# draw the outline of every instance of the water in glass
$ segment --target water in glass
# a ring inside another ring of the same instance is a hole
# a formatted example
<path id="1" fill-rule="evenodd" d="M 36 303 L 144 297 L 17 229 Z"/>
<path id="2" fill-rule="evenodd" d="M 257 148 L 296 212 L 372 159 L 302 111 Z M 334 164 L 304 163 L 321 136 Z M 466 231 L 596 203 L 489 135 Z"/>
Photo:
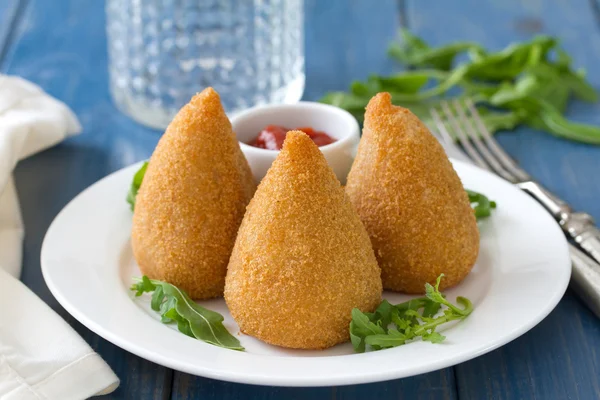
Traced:
<path id="1" fill-rule="evenodd" d="M 118 107 L 137 121 L 156 128 L 164 129 L 181 106 L 187 103 L 194 94 L 210 85 L 218 91 L 226 111 L 230 115 L 249 107 L 262 104 L 296 102 L 301 98 L 304 88 L 303 19 L 303 0 L 106 0 L 110 85 L 111 93 Z"/>

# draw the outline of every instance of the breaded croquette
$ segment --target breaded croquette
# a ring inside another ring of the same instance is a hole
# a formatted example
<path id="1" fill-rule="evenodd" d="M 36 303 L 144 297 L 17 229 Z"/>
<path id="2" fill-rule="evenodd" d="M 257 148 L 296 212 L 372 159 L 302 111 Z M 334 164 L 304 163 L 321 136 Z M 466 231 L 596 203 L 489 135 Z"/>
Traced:
<path id="1" fill-rule="evenodd" d="M 221 105 L 219 96 L 211 87 L 196 95 L 180 110 L 160 140 L 151 158 L 137 198 L 133 219 L 132 238 L 133 251 L 142 273 L 153 279 L 163 280 L 182 288 L 194 299 L 205 299 L 222 295 L 227 265 L 245 209 L 255 190 L 255 184 L 247 162 L 232 131 L 232 127 Z"/>
<path id="2" fill-rule="evenodd" d="M 348 340 L 352 309 L 356 307 L 363 311 L 373 311 L 380 302 L 382 290 L 380 272 L 367 233 L 333 172 L 318 148 L 307 135 L 299 131 L 287 132 L 283 148 L 259 186 L 248 207 L 238 234 L 228 268 L 225 289 L 225 299 L 233 317 L 243 332 L 268 343 L 290 348 L 309 349 L 323 349 Z"/>
<path id="3" fill-rule="evenodd" d="M 409 293 L 422 293 L 426 282 L 433 283 L 441 273 L 446 274 L 440 287 L 447 288 L 457 284 L 470 272 L 477 258 L 479 249 L 479 233 L 474 214 L 463 186 L 441 146 L 419 119 L 407 109 L 392 105 L 390 93 L 380 93 L 371 99 L 366 109 L 364 128 L 357 155 L 347 179 L 346 191 L 368 232 L 381 269 L 384 288 Z"/>

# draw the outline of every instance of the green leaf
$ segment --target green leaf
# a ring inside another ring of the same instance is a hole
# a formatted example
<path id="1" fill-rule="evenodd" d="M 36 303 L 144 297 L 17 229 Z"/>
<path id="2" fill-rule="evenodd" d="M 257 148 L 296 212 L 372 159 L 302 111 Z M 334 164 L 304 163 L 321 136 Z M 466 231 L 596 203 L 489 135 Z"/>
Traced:
<path id="1" fill-rule="evenodd" d="M 473 305 L 469 300 L 463 297 L 457 297 L 457 302 L 462 308 L 455 305 L 446 300 L 443 294 L 438 290 L 443 274 L 437 278 L 435 285 L 426 284 L 426 297 L 415 298 L 403 303 L 391 305 L 385 299 L 374 313 L 364 313 L 355 308 L 352 312 L 352 320 L 349 326 L 351 341 L 356 352 L 364 352 L 367 344 L 371 350 L 378 350 L 403 345 L 409 341 L 417 338 L 434 343 L 440 343 L 446 338 L 435 331 L 437 327 L 445 323 L 456 320 L 461 320 L 469 316 L 473 310 Z M 381 326 L 388 314 L 394 326 L 386 330 Z M 438 315 L 442 307 L 445 307 L 442 314 Z"/>
<path id="2" fill-rule="evenodd" d="M 376 319 L 380 324 L 381 327 L 386 331 L 388 326 L 391 322 L 391 319 L 394 308 L 388 301 L 384 299 L 375 311 Z"/>
<path id="3" fill-rule="evenodd" d="M 433 332 L 429 334 L 423 336 L 423 340 L 426 341 L 428 341 L 432 343 L 442 343 L 445 339 L 446 337 L 437 332 Z"/>
<path id="4" fill-rule="evenodd" d="M 556 64 L 557 68 L 563 71 L 568 70 L 570 69 L 571 61 L 572 63 L 571 57 L 560 47 L 556 49 Z"/>
<path id="5" fill-rule="evenodd" d="M 414 321 L 400 317 L 401 316 L 398 313 L 392 314 L 392 321 L 396 326 L 399 330 L 404 331 L 410 327 L 411 325 L 415 323 Z"/>
<path id="6" fill-rule="evenodd" d="M 419 298 L 415 298 L 410 300 L 406 302 L 395 305 L 395 308 L 403 314 L 408 310 L 417 310 L 423 306 L 423 302 L 426 298 L 421 297 Z"/>
<path id="7" fill-rule="evenodd" d="M 194 334 L 188 321 L 178 314 L 175 308 L 171 308 L 173 309 L 168 310 L 166 314 L 163 316 L 171 321 L 175 321 L 177 325 L 178 330 L 186 335 L 190 337 L 195 338 Z"/>
<path id="8" fill-rule="evenodd" d="M 598 94 L 594 87 L 591 86 L 584 78 L 578 74 L 571 71 L 569 71 L 560 77 L 562 83 L 566 85 L 572 91 L 575 96 L 581 100 L 594 103 L 598 101 Z"/>
<path id="9" fill-rule="evenodd" d="M 555 86 L 559 86 L 563 87 L 583 101 L 595 102 L 599 99 L 596 91 L 585 79 L 585 73 L 573 71 L 569 68 L 569 64 L 562 64 L 560 59 L 555 63 L 547 62 L 543 62 L 535 66 L 528 68 L 527 72 L 535 75 L 545 80 L 548 85 Z M 551 99 L 540 94 L 539 97 L 548 101 Z M 564 52 L 560 48 L 559 51 Z"/>
<path id="10" fill-rule="evenodd" d="M 152 292 L 156 289 L 156 285 L 152 283 L 150 279 L 146 276 L 143 276 L 140 280 L 132 284 L 130 288 L 131 290 L 136 292 L 135 295 L 137 297 L 141 296 L 143 293 L 148 292 Z"/>
<path id="11" fill-rule="evenodd" d="M 471 313 L 473 308 L 471 302 L 467 299 L 463 297 L 457 297 L 457 302 L 463 306 L 463 310 L 457 307 L 445 299 L 441 292 L 439 290 L 439 286 L 444 274 L 441 274 L 436 281 L 435 287 L 428 283 L 425 284 L 426 297 L 435 302 L 439 303 L 448 307 L 450 311 L 457 315 L 463 316 L 467 316 Z"/>
<path id="12" fill-rule="evenodd" d="M 231 335 L 226 329 L 222 323 L 224 319 L 222 315 L 202 307 L 189 298 L 187 294 L 180 289 L 167 283 L 162 283 L 163 289 L 166 295 L 176 298 L 176 307 L 177 313 L 189 322 L 191 330 L 196 338 L 220 347 L 228 348 L 236 350 L 243 350 L 238 339 Z"/>
<path id="13" fill-rule="evenodd" d="M 148 162 L 147 161 L 142 164 L 141 168 L 137 171 L 133 178 L 131 185 L 126 198 L 127 201 L 130 205 L 132 211 L 134 211 L 136 199 L 137 195 L 142 183 L 148 166 Z"/>
<path id="14" fill-rule="evenodd" d="M 481 107 L 477 107 L 481 118 L 488 131 L 493 134 L 498 131 L 505 130 L 512 130 L 524 121 L 522 113 L 512 111 L 508 112 L 490 111 Z"/>
<path id="15" fill-rule="evenodd" d="M 467 298 L 460 296 L 458 296 L 456 300 L 458 304 L 462 305 L 463 309 L 458 312 L 463 316 L 467 316 L 471 314 L 474 308 L 472 302 Z M 453 311 L 455 311 L 456 313 L 456 311 L 453 307 Z"/>
<path id="16" fill-rule="evenodd" d="M 385 91 L 398 93 L 415 94 L 432 78 L 431 73 L 426 72 L 407 72 L 400 74 L 393 75 L 389 77 L 384 77 L 374 76 L 370 77 L 370 81 L 379 83 L 376 86 L 378 90 L 374 93 L 378 91 Z"/>
<path id="17" fill-rule="evenodd" d="M 363 112 L 370 99 L 370 96 L 360 96 L 343 92 L 330 92 L 323 97 L 319 101 L 323 103 L 329 104 L 348 110 L 359 110 Z"/>
<path id="18" fill-rule="evenodd" d="M 514 79 L 528 67 L 539 63 L 557 43 L 555 39 L 547 36 L 538 36 L 528 42 L 516 43 L 508 46 L 499 52 L 493 53 L 488 53 L 483 57 L 472 60 L 469 64 L 469 70 L 467 76 L 472 79 L 476 79 L 502 81 Z"/>
<path id="19" fill-rule="evenodd" d="M 353 323 L 351 321 L 350 328 L 350 334 L 351 342 L 356 353 L 361 353 L 365 351 L 365 345 L 364 336 L 359 336 L 354 333 Z"/>
<path id="20" fill-rule="evenodd" d="M 600 144 L 600 127 L 569 121 L 558 112 L 549 107 L 547 107 L 542 110 L 539 117 L 540 125 L 532 124 L 531 125 L 536 128 L 542 128 L 556 136 L 589 144 Z"/>
<path id="21" fill-rule="evenodd" d="M 360 98 L 365 97 L 371 97 L 381 89 L 377 83 L 370 80 L 366 82 L 354 81 L 351 83 L 350 90 L 352 94 Z M 339 104 L 333 104 L 339 106 L 340 101 L 338 99 L 337 102 Z M 336 97 L 331 97 L 334 99 Z"/>
<path id="22" fill-rule="evenodd" d="M 352 322 L 354 325 L 354 330 L 355 335 L 360 336 L 364 336 L 376 334 L 385 334 L 385 330 L 380 326 L 370 320 L 369 317 L 362 312 L 358 308 L 354 308 L 351 313 L 352 317 Z"/>
<path id="23" fill-rule="evenodd" d="M 473 207 L 476 218 L 478 220 L 489 217 L 491 214 L 491 210 L 496 208 L 496 203 L 490 200 L 484 195 L 480 193 L 470 190 L 466 190 L 468 197 L 472 207 Z"/>
<path id="24" fill-rule="evenodd" d="M 160 304 L 160 308 L 159 311 L 162 317 L 166 321 L 163 323 L 168 323 L 173 322 L 173 319 L 168 317 L 167 315 L 169 310 L 174 309 L 176 304 L 176 299 L 172 297 L 166 296 L 165 297 L 166 301 L 165 301 Z M 161 287 L 161 292 L 162 290 L 162 285 Z"/>
<path id="25" fill-rule="evenodd" d="M 390 329 L 387 334 L 376 334 L 368 336 L 365 339 L 366 344 L 373 346 L 377 346 L 380 348 L 387 348 L 400 346 L 405 344 L 407 339 L 405 335 L 394 329 Z"/>
<path id="26" fill-rule="evenodd" d="M 238 339 L 231 335 L 223 325 L 223 316 L 220 314 L 202 307 L 196 303 L 182 290 L 166 282 L 154 280 L 150 280 L 145 276 L 138 282 L 143 284 L 144 291 L 150 291 L 150 284 L 154 286 L 155 293 L 153 296 L 151 306 L 155 311 L 160 310 L 162 316 L 161 321 L 165 323 L 176 322 L 179 330 L 184 333 L 195 338 L 217 346 L 235 350 L 243 350 Z M 140 290 L 138 284 L 134 284 L 131 290 Z"/>
<path id="27" fill-rule="evenodd" d="M 390 56 L 403 63 L 411 66 L 424 67 L 431 67 L 442 70 L 449 70 L 452 66 L 454 59 L 458 54 L 475 49 L 481 49 L 480 45 L 470 42 L 457 42 L 441 47 L 433 48 L 428 45 L 423 40 L 412 34 L 407 29 L 401 30 L 402 44 L 394 43 L 389 47 L 388 52 Z"/>
<path id="28" fill-rule="evenodd" d="M 427 299 L 427 301 L 424 301 L 423 311 L 422 316 L 426 318 L 430 318 L 436 315 L 439 311 L 441 307 L 441 304 Z"/>
<path id="29" fill-rule="evenodd" d="M 434 302 L 442 304 L 448 303 L 447 302 L 444 297 L 439 290 L 439 285 L 444 275 L 445 274 L 441 274 L 437 279 L 436 281 L 436 285 L 434 286 L 428 283 L 425 284 L 425 293 L 427 298 Z"/>
<path id="30" fill-rule="evenodd" d="M 160 311 L 161 304 L 162 304 L 165 298 L 165 295 L 163 291 L 162 286 L 158 285 L 160 286 L 157 286 L 152 296 L 151 303 L 151 308 L 155 311 Z"/>
<path id="31" fill-rule="evenodd" d="M 404 30 L 402 34 L 402 43 L 393 43 L 389 50 L 390 56 L 407 65 L 420 68 L 387 76 L 372 75 L 366 82 L 352 82 L 351 93 L 337 92 L 325 95 L 321 101 L 347 109 L 360 123 L 364 117 L 364 109 L 372 96 L 383 90 L 391 93 L 393 104 L 406 107 L 431 126 L 430 109 L 439 106 L 439 102 L 445 98 L 458 99 L 468 97 L 477 103 L 484 123 L 491 133 L 503 130 L 512 130 L 522 124 L 545 131 L 562 138 L 593 144 L 600 144 L 600 127 L 570 121 L 563 116 L 572 97 L 595 103 L 598 99 L 597 91 L 587 82 L 583 70 L 572 70 L 570 57 L 560 48 L 556 39 L 549 36 L 538 36 L 526 42 L 514 43 L 497 52 L 488 52 L 476 43 L 458 42 L 438 47 L 429 46 L 424 40 Z M 456 56 L 463 53 L 467 55 L 466 61 L 453 67 Z"/>

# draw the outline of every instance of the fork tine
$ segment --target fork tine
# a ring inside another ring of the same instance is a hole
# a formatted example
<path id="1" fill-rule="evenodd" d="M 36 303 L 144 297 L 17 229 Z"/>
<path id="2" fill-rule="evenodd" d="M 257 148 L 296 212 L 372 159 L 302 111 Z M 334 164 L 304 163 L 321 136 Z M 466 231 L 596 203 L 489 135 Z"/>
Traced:
<path id="1" fill-rule="evenodd" d="M 442 121 L 438 113 L 435 109 L 430 109 L 430 113 L 435 124 L 438 130 L 431 130 L 435 136 L 442 139 L 446 145 L 451 146 L 455 146 L 454 142 Z"/>
<path id="2" fill-rule="evenodd" d="M 468 118 L 465 112 L 465 107 L 457 100 L 453 101 L 454 108 L 459 117 L 462 124 L 466 129 L 467 135 L 477 148 L 491 167 L 492 170 L 504 178 L 512 182 L 516 181 L 516 178 L 503 168 L 503 167 L 498 161 L 490 152 L 481 139 L 479 134 L 476 131 L 473 125 L 473 117 Z"/>
<path id="3" fill-rule="evenodd" d="M 453 114 L 446 101 L 442 101 L 441 104 L 442 111 L 444 112 L 445 119 L 449 122 L 451 126 L 453 131 L 458 139 L 461 145 L 470 158 L 480 167 L 484 169 L 489 170 L 489 165 L 483 160 L 479 154 L 473 147 L 470 142 L 467 138 L 464 131 L 460 126 L 457 120 Z"/>
<path id="4" fill-rule="evenodd" d="M 448 132 L 436 110 L 429 109 L 432 118 L 432 122 L 428 121 L 427 126 L 432 134 L 443 146 L 448 157 L 453 157 L 460 160 L 470 161 L 470 159 L 464 152 L 461 147 L 457 145 Z"/>
<path id="5" fill-rule="evenodd" d="M 527 181 L 532 179 L 525 171 L 518 167 L 516 163 L 501 147 L 493 137 L 486 127 L 476 109 L 472 100 L 468 98 L 466 105 L 470 112 L 470 114 L 478 127 L 481 134 L 488 147 L 504 167 L 504 169 L 521 181 Z"/>

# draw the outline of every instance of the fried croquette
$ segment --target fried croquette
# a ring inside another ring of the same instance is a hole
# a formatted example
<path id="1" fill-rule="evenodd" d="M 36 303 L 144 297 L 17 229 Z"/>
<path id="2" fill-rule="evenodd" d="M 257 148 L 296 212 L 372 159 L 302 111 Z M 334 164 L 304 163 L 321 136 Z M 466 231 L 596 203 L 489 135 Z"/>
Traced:
<path id="1" fill-rule="evenodd" d="M 227 265 L 245 209 L 255 190 L 255 184 L 247 162 L 232 131 L 232 127 L 221 105 L 219 95 L 210 87 L 195 96 L 179 112 L 168 127 L 151 157 L 144 179 L 137 197 L 133 219 L 132 238 L 133 251 L 142 273 L 153 279 L 163 280 L 182 288 L 194 299 L 205 299 L 222 295 Z"/>
<path id="2" fill-rule="evenodd" d="M 228 268 L 225 287 L 225 299 L 233 317 L 243 332 L 271 344 L 297 349 L 323 349 L 348 340 L 352 309 L 356 307 L 363 311 L 373 311 L 380 302 L 382 289 L 380 273 L 367 233 L 336 177 L 318 148 L 307 135 L 299 131 L 287 132 L 283 148 L 259 186 L 248 207 L 238 234 Z"/>
<path id="3" fill-rule="evenodd" d="M 422 293 L 426 282 L 433 283 L 441 273 L 446 274 L 440 287 L 447 288 L 457 284 L 470 272 L 477 258 L 479 249 L 479 233 L 474 214 L 463 186 L 441 146 L 419 119 L 407 109 L 392 105 L 390 93 L 380 93 L 371 99 L 366 109 L 364 128 L 357 155 L 347 179 L 346 192 L 369 233 L 382 274 L 383 288 L 408 293 Z"/>

